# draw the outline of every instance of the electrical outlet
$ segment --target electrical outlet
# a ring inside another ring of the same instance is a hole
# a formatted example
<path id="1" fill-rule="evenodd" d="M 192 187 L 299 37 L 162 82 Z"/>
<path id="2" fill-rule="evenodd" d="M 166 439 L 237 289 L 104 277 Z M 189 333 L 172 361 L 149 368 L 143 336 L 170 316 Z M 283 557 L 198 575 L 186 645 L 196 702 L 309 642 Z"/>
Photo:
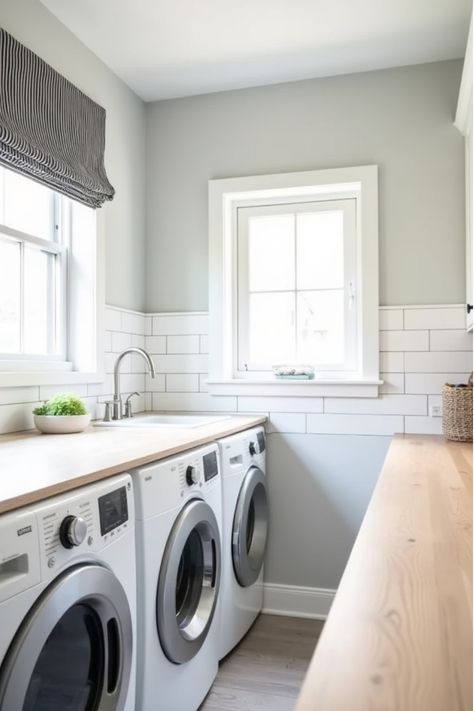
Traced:
<path id="1" fill-rule="evenodd" d="M 433 404 L 430 409 L 430 416 L 433 417 L 442 417 L 442 406 Z"/>

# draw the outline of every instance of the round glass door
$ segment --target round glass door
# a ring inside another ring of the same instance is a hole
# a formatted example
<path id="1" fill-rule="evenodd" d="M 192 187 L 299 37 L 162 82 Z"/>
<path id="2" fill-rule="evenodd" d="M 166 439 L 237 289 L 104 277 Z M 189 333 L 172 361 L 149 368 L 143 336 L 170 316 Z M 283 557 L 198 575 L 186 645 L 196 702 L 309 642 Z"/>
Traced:
<path id="1" fill-rule="evenodd" d="M 100 619 L 92 607 L 86 604 L 80 603 L 70 608 L 54 627 L 41 651 L 32 673 L 22 711 L 88 711 L 97 708 L 101 693 L 105 661 L 103 633 Z"/>
<path id="2" fill-rule="evenodd" d="M 41 595 L 20 626 L 0 670 L 0 709 L 20 711 L 115 711 L 124 707 L 129 685 L 133 644 L 131 615 L 126 593 L 117 578 L 106 568 L 93 564 L 85 564 L 70 568 L 56 579 Z"/>
<path id="3" fill-rule="evenodd" d="M 203 500 L 192 500 L 185 506 L 176 520 L 167 542 L 161 566 L 157 592 L 156 610 L 158 634 L 163 650 L 170 661 L 178 664 L 187 662 L 195 656 L 206 639 L 213 617 L 217 600 L 220 575 L 220 539 L 217 521 L 211 508 Z"/>
<path id="4" fill-rule="evenodd" d="M 268 532 L 268 510 L 266 482 L 263 472 L 257 467 L 252 467 L 245 476 L 239 494 L 234 515 L 232 534 L 232 558 L 235 576 L 239 584 L 243 587 L 247 587 L 253 584 L 257 580 L 263 565 Z"/>

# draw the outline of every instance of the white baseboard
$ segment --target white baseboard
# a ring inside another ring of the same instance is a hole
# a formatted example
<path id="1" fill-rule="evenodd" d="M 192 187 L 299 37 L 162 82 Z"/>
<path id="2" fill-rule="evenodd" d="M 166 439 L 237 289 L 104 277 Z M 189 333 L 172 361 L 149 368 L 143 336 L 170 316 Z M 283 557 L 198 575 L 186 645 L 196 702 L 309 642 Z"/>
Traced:
<path id="1" fill-rule="evenodd" d="M 336 592 L 336 590 L 285 585 L 269 583 L 264 583 L 264 593 L 263 612 L 269 614 L 281 615 L 293 617 L 311 618 L 318 619 L 325 619 L 328 614 Z"/>

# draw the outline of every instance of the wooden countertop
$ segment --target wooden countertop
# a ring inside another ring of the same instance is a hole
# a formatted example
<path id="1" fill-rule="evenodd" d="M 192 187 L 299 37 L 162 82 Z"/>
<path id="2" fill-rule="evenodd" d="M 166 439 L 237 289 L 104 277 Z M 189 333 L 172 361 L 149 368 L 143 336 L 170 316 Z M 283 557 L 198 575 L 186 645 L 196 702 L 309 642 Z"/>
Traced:
<path id="1" fill-rule="evenodd" d="M 308 672 L 295 711 L 470 711 L 472 707 L 472 444 L 448 442 L 438 436 L 396 436 L 392 443 Z"/>
<path id="2" fill-rule="evenodd" d="M 263 423 L 267 418 L 260 416 L 233 416 L 227 419 L 204 426 L 187 429 L 162 429 L 147 427 L 89 427 L 84 433 L 69 435 L 42 435 L 36 430 L 0 436 L 0 514 L 8 511 L 148 463 L 165 458 Z"/>

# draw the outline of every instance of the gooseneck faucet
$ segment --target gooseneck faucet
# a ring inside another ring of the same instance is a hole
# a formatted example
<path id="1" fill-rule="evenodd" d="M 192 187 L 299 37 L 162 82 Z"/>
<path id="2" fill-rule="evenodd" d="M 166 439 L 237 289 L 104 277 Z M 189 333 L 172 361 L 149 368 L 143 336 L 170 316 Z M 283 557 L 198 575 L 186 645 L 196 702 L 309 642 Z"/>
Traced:
<path id="1" fill-rule="evenodd" d="M 137 347 L 129 347 L 119 354 L 115 362 L 114 369 L 114 384 L 113 409 L 112 420 L 119 420 L 123 418 L 122 405 L 122 398 L 120 388 L 120 366 L 124 357 L 129 354 L 135 353 L 143 357 L 148 364 L 149 372 L 152 378 L 155 378 L 155 368 L 152 360 L 149 354 L 144 349 Z"/>

